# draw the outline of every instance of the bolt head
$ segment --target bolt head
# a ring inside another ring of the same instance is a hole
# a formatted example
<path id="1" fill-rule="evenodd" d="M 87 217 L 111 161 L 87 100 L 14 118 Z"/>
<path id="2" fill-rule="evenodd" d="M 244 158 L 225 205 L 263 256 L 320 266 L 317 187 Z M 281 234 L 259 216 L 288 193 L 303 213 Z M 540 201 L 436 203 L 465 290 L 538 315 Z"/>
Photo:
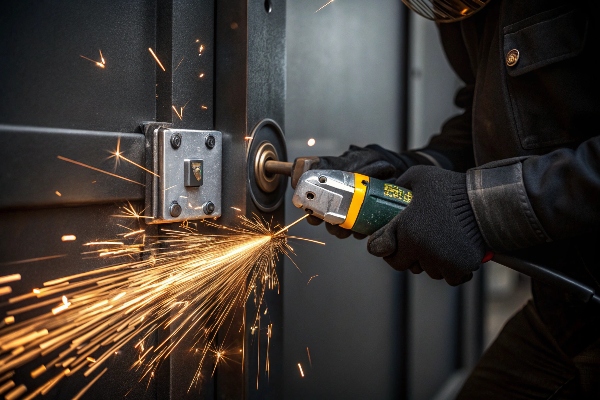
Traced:
<path id="1" fill-rule="evenodd" d="M 176 132 L 177 133 L 173 133 L 170 139 L 170 143 L 171 145 L 174 149 L 178 149 L 181 145 L 182 141 L 182 137 L 180 133 Z"/>
<path id="2" fill-rule="evenodd" d="M 178 217 L 180 216 L 182 211 L 182 207 L 179 205 L 177 201 L 173 201 L 170 206 L 169 209 L 170 215 L 173 217 Z"/>
<path id="3" fill-rule="evenodd" d="M 212 214 L 215 210 L 215 204 L 210 201 L 206 201 L 208 202 L 204 203 L 203 208 L 204 213 L 208 215 Z"/>
<path id="4" fill-rule="evenodd" d="M 212 149 L 214 148 L 216 144 L 216 140 L 214 136 L 212 135 L 208 135 L 205 140 L 205 144 L 208 149 Z"/>

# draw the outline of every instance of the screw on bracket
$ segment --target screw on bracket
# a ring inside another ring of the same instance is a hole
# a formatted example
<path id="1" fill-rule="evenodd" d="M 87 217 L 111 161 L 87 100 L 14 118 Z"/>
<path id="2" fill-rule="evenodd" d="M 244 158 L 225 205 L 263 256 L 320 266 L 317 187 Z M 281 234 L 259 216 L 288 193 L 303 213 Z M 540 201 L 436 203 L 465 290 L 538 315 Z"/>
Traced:
<path id="1" fill-rule="evenodd" d="M 182 137 L 180 133 L 178 132 L 174 132 L 176 133 L 173 133 L 170 139 L 170 143 L 171 145 L 174 149 L 178 149 L 181 145 L 182 141 Z"/>
<path id="2" fill-rule="evenodd" d="M 176 217 L 180 216 L 182 211 L 182 207 L 179 205 L 177 201 L 172 201 L 170 206 L 169 209 L 170 214 L 172 217 Z"/>
<path id="3" fill-rule="evenodd" d="M 215 204 L 210 201 L 206 201 L 208 202 L 204 203 L 203 208 L 204 213 L 208 215 L 212 214 L 215 210 Z"/>
<path id="4" fill-rule="evenodd" d="M 208 149 L 212 149 L 215 147 L 216 141 L 215 137 L 212 135 L 208 135 L 205 140 L 205 144 Z"/>

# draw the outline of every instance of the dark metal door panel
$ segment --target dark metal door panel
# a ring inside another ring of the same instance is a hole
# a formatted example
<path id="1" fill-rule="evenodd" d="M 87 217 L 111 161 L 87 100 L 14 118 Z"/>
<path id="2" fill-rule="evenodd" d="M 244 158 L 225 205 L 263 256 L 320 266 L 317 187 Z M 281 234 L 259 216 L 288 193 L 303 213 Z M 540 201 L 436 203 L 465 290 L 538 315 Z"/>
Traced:
<path id="1" fill-rule="evenodd" d="M 3 124 L 132 132 L 136 131 L 140 121 L 154 119 L 155 111 L 155 63 L 149 55 L 147 48 L 155 46 L 155 5 L 153 1 L 68 1 L 5 1 L 0 9 L 0 114 Z M 100 50 L 105 61 L 103 69 L 95 63 L 101 61 Z M 82 56 L 96 61 L 85 60 Z"/>
<path id="2" fill-rule="evenodd" d="M 174 1 L 148 1 L 41 2 L 33 1 L 3 3 L 0 21 L 0 138 L 4 139 L 0 157 L 0 273 L 22 272 L 24 278 L 12 289 L 26 292 L 52 278 L 89 270 L 105 264 L 94 258 L 84 259 L 81 255 L 83 243 L 117 237 L 127 227 L 142 223 L 118 218 L 126 201 L 140 212 L 143 207 L 145 172 L 129 163 L 115 164 L 111 156 L 118 148 L 131 161 L 143 166 L 145 140 L 139 125 L 153 120 L 183 129 L 217 129 L 224 134 L 223 215 L 217 222 L 230 225 L 238 222 L 238 213 L 264 215 L 265 219 L 283 222 L 283 207 L 266 215 L 247 196 L 247 137 L 261 120 L 269 118 L 283 125 L 285 12 L 285 1 L 252 2 L 242 1 Z M 130 350 L 116 356 L 107 373 L 85 397 L 91 398 L 156 398 L 281 398 L 281 367 L 282 317 L 280 293 L 270 293 L 267 302 L 269 310 L 264 318 L 275 325 L 270 343 L 270 376 L 265 375 L 265 356 L 266 334 L 240 336 L 236 346 L 249 349 L 243 364 L 221 365 L 212 378 L 212 365 L 205 365 L 205 378 L 200 386 L 187 391 L 198 359 L 190 353 L 191 343 L 183 343 L 149 384 L 137 382 L 135 374 L 129 370 L 135 352 Z M 55 387 L 46 398 L 65 398 L 73 395 L 88 381 L 73 379 Z M 77 241 L 61 242 L 61 235 L 76 235 Z M 240 313 L 234 324 L 243 320 Z"/>
<path id="3" fill-rule="evenodd" d="M 261 215 L 268 221 L 284 223 L 283 205 L 271 213 L 260 212 L 245 189 L 249 184 L 246 168 L 248 162 L 249 136 L 264 119 L 272 119 L 283 128 L 285 89 L 285 26 L 286 0 L 251 1 L 245 0 L 216 1 L 215 114 L 215 128 L 223 133 L 224 160 L 228 160 L 223 175 L 223 222 L 235 223 L 238 213 L 235 209 L 242 209 L 246 215 Z M 283 327 L 282 294 L 277 291 L 266 292 L 265 306 L 269 311 L 260 313 L 260 328 L 253 333 L 248 328 L 244 339 L 246 354 L 243 364 L 224 366 L 218 370 L 216 380 L 218 399 L 281 399 L 283 395 L 282 382 L 282 357 Z M 265 372 L 267 340 L 267 331 L 269 323 L 273 326 L 269 349 L 270 373 Z M 246 320 L 253 320 L 256 311 L 250 302 L 246 311 Z M 282 262 L 279 262 L 277 272 L 279 278 L 283 279 Z M 242 323 L 242 317 L 239 313 L 234 324 Z M 232 345 L 241 346 L 241 341 Z"/>
<path id="4" fill-rule="evenodd" d="M 0 271 L 3 275 L 20 272 L 22 280 L 12 286 L 15 294 L 29 292 L 47 280 L 96 268 L 107 263 L 96 258 L 82 256 L 83 243 L 100 239 L 113 239 L 124 230 L 118 224 L 130 226 L 133 221 L 116 218 L 125 199 L 134 205 L 144 197 L 142 186 L 57 159 L 61 156 L 114 172 L 137 182 L 143 182 L 143 174 L 130 166 L 120 165 L 118 171 L 108 158 L 119 142 L 122 150 L 138 162 L 143 150 L 143 136 L 135 134 L 141 121 L 155 119 L 155 62 L 145 53 L 155 42 L 155 3 L 150 1 L 45 2 L 29 1 L 3 2 L 0 21 L 0 136 L 4 144 L 0 155 L 2 192 L 0 196 Z M 134 357 L 133 348 L 125 348 L 108 361 L 109 370 L 95 388 L 88 393 L 87 398 L 119 398 L 128 393 L 135 398 L 156 398 L 156 383 L 139 384 L 129 368 Z M 71 398 L 88 382 L 85 378 L 66 379 L 45 396 L 51 398 Z M 30 392 L 56 374 L 55 370 L 46 372 L 34 382 L 25 369 L 15 381 L 26 384 Z M 74 235 L 77 240 L 62 242 L 62 235 Z M 30 364 L 33 368 L 48 358 Z"/>

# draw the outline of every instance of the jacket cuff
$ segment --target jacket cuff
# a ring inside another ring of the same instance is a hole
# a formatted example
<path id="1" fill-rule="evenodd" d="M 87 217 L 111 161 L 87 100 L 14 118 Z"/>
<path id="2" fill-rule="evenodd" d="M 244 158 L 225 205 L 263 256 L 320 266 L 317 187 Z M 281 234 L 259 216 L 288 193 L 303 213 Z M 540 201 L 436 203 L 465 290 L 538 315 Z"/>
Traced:
<path id="1" fill-rule="evenodd" d="M 502 252 L 528 247 L 551 241 L 535 214 L 527 195 L 523 180 L 521 159 L 511 159 L 496 163 L 491 163 L 467 171 L 467 184 L 468 196 L 483 237 L 492 250 Z"/>

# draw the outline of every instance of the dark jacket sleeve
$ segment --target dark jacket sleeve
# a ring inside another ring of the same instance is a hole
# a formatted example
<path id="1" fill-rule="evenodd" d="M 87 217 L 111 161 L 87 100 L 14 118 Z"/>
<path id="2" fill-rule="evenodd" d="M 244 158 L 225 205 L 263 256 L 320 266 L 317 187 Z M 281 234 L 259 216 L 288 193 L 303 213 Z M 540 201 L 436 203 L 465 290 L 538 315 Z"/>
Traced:
<path id="1" fill-rule="evenodd" d="M 572 238 L 585 234 L 598 234 L 600 230 L 600 135 L 586 140 L 574 149 L 567 148 L 559 149 L 544 155 L 509 159 L 490 163 L 468 171 L 467 178 L 469 197 L 482 233 L 487 243 L 496 251 L 509 251 L 532 246 L 542 243 Z"/>

